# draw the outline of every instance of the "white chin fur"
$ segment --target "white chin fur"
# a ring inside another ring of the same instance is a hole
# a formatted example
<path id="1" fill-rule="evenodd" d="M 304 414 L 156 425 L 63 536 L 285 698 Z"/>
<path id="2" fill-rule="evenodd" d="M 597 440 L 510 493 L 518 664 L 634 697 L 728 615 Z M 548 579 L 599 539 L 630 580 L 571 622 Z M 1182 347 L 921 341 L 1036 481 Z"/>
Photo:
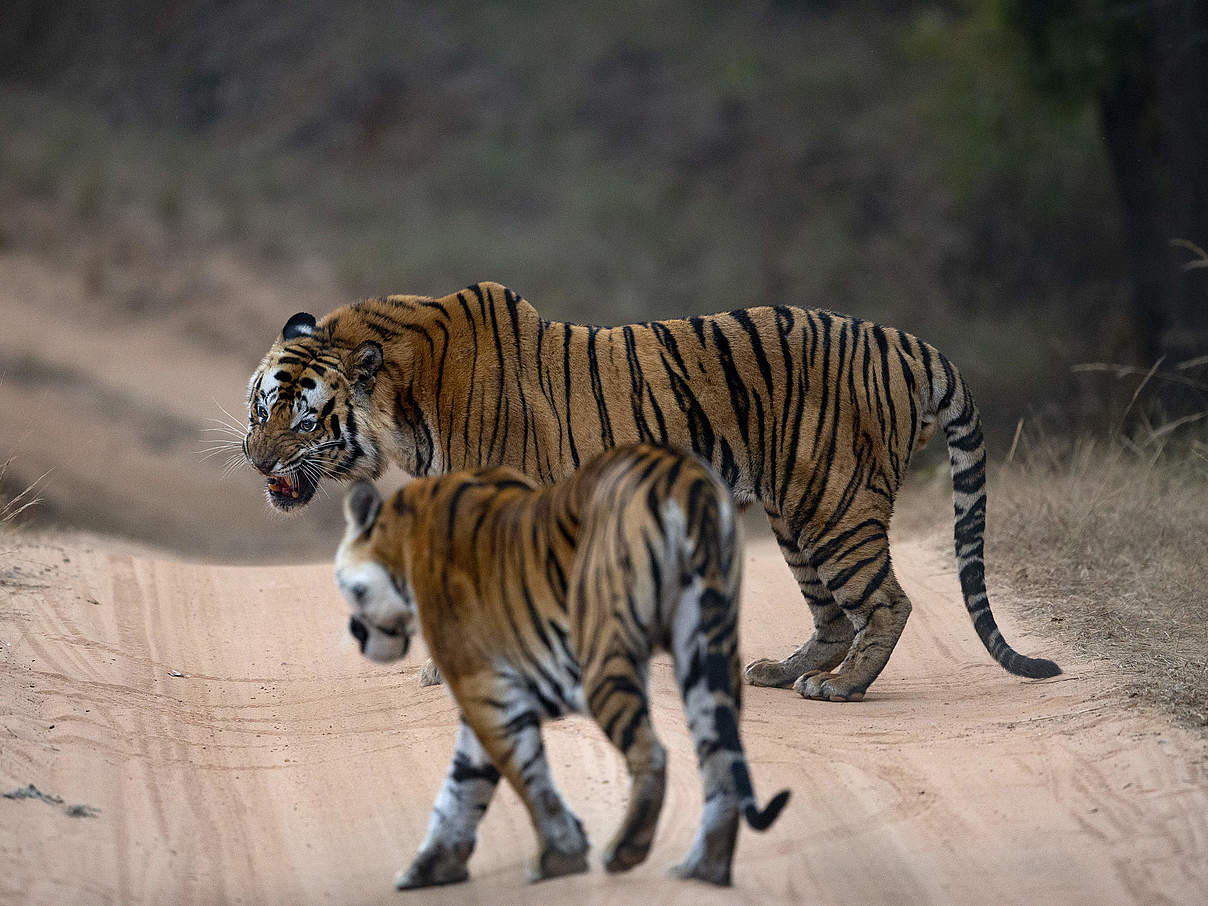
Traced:
<path id="1" fill-rule="evenodd" d="M 371 628 L 369 637 L 364 650 L 364 654 L 368 659 L 380 663 L 388 663 L 398 660 L 404 656 L 406 649 L 403 637 L 391 637 Z"/>

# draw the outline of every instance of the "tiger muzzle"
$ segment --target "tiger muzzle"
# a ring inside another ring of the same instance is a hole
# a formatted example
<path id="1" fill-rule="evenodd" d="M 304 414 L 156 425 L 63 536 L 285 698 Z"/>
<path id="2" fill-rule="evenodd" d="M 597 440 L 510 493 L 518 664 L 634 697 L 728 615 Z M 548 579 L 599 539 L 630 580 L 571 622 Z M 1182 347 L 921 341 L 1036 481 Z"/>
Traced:
<path id="1" fill-rule="evenodd" d="M 273 474 L 273 467 L 278 463 L 279 457 L 277 451 L 254 433 L 248 436 L 244 444 L 244 454 L 248 462 L 261 473 L 268 476 Z"/>

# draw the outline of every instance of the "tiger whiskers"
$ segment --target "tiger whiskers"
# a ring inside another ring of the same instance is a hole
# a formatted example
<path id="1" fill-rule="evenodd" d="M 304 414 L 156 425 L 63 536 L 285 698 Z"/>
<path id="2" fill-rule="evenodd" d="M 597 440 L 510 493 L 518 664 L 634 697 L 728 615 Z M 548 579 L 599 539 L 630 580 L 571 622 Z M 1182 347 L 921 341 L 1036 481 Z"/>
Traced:
<path id="1" fill-rule="evenodd" d="M 241 450 L 240 451 L 230 454 L 226 460 L 220 473 L 220 478 L 225 479 L 243 466 L 247 462 Z"/>
<path id="2" fill-rule="evenodd" d="M 342 476 L 333 466 L 321 461 L 312 460 L 307 458 L 302 460 L 300 464 L 302 468 L 306 469 L 309 476 L 317 481 L 322 478 L 327 478 L 333 480 L 339 480 Z"/>
<path id="3" fill-rule="evenodd" d="M 331 448 L 340 446 L 343 441 L 339 440 L 330 440 L 316 444 L 305 451 L 304 456 L 311 456 L 315 454 Z"/>
<path id="4" fill-rule="evenodd" d="M 228 421 L 215 418 L 209 419 L 227 427 L 233 427 L 242 434 L 243 428 L 244 420 L 236 417 L 223 407 L 217 400 L 212 398 L 212 400 Z"/>
<path id="5" fill-rule="evenodd" d="M 325 463 L 306 460 L 303 466 L 307 474 L 318 489 L 322 491 L 325 497 L 330 497 L 325 484 L 322 479 L 326 478 L 335 481 L 339 481 L 339 476 Z"/>
<path id="6" fill-rule="evenodd" d="M 304 459 L 299 464 L 299 468 L 316 487 L 322 493 L 325 498 L 329 498 L 330 496 L 321 479 L 326 477 L 330 478 L 332 476 L 329 470 L 321 464 Z"/>
<path id="7" fill-rule="evenodd" d="M 212 425 L 202 428 L 203 440 L 209 445 L 193 452 L 203 461 L 209 460 L 219 456 L 223 457 L 220 477 L 224 480 L 246 461 L 244 446 L 247 435 L 247 428 L 215 399 L 214 403 L 225 418 L 211 417 L 204 419 Z"/>
<path id="8" fill-rule="evenodd" d="M 212 445 L 192 452 L 203 460 L 225 453 L 237 453 L 242 457 L 243 447 L 243 439 L 241 435 L 239 439 L 211 438 L 206 440 Z"/>
<path id="9" fill-rule="evenodd" d="M 217 424 L 217 427 L 207 427 L 200 429 L 205 433 L 220 433 L 240 437 L 246 435 L 246 430 L 241 426 L 231 425 L 219 419 L 207 418 L 206 420 Z"/>

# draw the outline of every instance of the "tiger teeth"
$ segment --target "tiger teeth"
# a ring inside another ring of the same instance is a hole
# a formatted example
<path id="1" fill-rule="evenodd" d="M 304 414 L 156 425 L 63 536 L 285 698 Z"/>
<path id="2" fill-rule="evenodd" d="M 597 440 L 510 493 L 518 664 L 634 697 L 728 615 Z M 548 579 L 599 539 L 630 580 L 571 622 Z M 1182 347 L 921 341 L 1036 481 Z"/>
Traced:
<path id="1" fill-rule="evenodd" d="M 269 488 L 275 493 L 282 495 L 286 495 L 296 499 L 300 497 L 300 486 L 296 483 L 288 476 L 275 476 L 269 479 Z"/>

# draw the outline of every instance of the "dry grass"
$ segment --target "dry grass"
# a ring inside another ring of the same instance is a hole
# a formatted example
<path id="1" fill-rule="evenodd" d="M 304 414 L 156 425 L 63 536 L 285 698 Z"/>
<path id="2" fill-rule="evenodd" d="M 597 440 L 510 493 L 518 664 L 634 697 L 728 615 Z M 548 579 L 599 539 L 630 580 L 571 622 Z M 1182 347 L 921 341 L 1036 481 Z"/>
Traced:
<path id="1" fill-rule="evenodd" d="M 1011 585 L 1040 617 L 1090 655 L 1105 658 L 1121 672 L 1126 694 L 1174 713 L 1181 722 L 1208 729 L 1208 447 L 1202 438 L 1180 437 L 1182 425 L 1150 427 L 1142 420 L 1139 430 L 1105 441 L 1062 442 L 1024 429 L 1017 449 L 992 482 L 987 542 L 993 574 Z"/>
<path id="2" fill-rule="evenodd" d="M 11 458 L 0 464 L 0 526 L 6 526 L 13 522 L 27 510 L 41 502 L 41 498 L 37 494 L 37 487 L 46 476 L 46 473 L 20 491 L 14 494 L 7 493 L 5 487 L 7 475 L 12 462 Z"/>
<path id="3" fill-rule="evenodd" d="M 28 587 L 28 573 L 24 567 L 11 564 L 11 556 L 18 543 L 8 544 L 14 537 L 14 527 L 25 512 L 42 501 L 37 494 L 37 487 L 47 475 L 45 474 L 15 493 L 7 489 L 10 482 L 9 470 L 13 461 L 11 457 L 0 463 L 0 589 L 15 587 Z"/>
<path id="4" fill-rule="evenodd" d="M 1071 439 L 1068 432 L 1044 430 L 1037 422 L 1020 423 L 1003 463 L 990 467 L 986 551 L 991 593 L 1003 602 L 1009 595 L 1028 612 L 1033 626 L 1046 626 L 1088 657 L 1106 660 L 1121 679 L 1121 691 L 1138 703 L 1162 709 L 1184 724 L 1208 733 L 1208 403 L 1208 356 L 1143 369 L 1104 364 L 1078 366 L 1137 383 L 1111 437 Z M 931 537 L 936 547 L 951 556 L 951 522 L 938 521 L 934 501 L 951 487 L 946 463 L 933 448 L 914 482 L 903 489 L 894 523 L 896 530 Z M 1161 417 L 1153 391 L 1171 386 L 1186 389 L 1202 410 L 1176 418 Z"/>

